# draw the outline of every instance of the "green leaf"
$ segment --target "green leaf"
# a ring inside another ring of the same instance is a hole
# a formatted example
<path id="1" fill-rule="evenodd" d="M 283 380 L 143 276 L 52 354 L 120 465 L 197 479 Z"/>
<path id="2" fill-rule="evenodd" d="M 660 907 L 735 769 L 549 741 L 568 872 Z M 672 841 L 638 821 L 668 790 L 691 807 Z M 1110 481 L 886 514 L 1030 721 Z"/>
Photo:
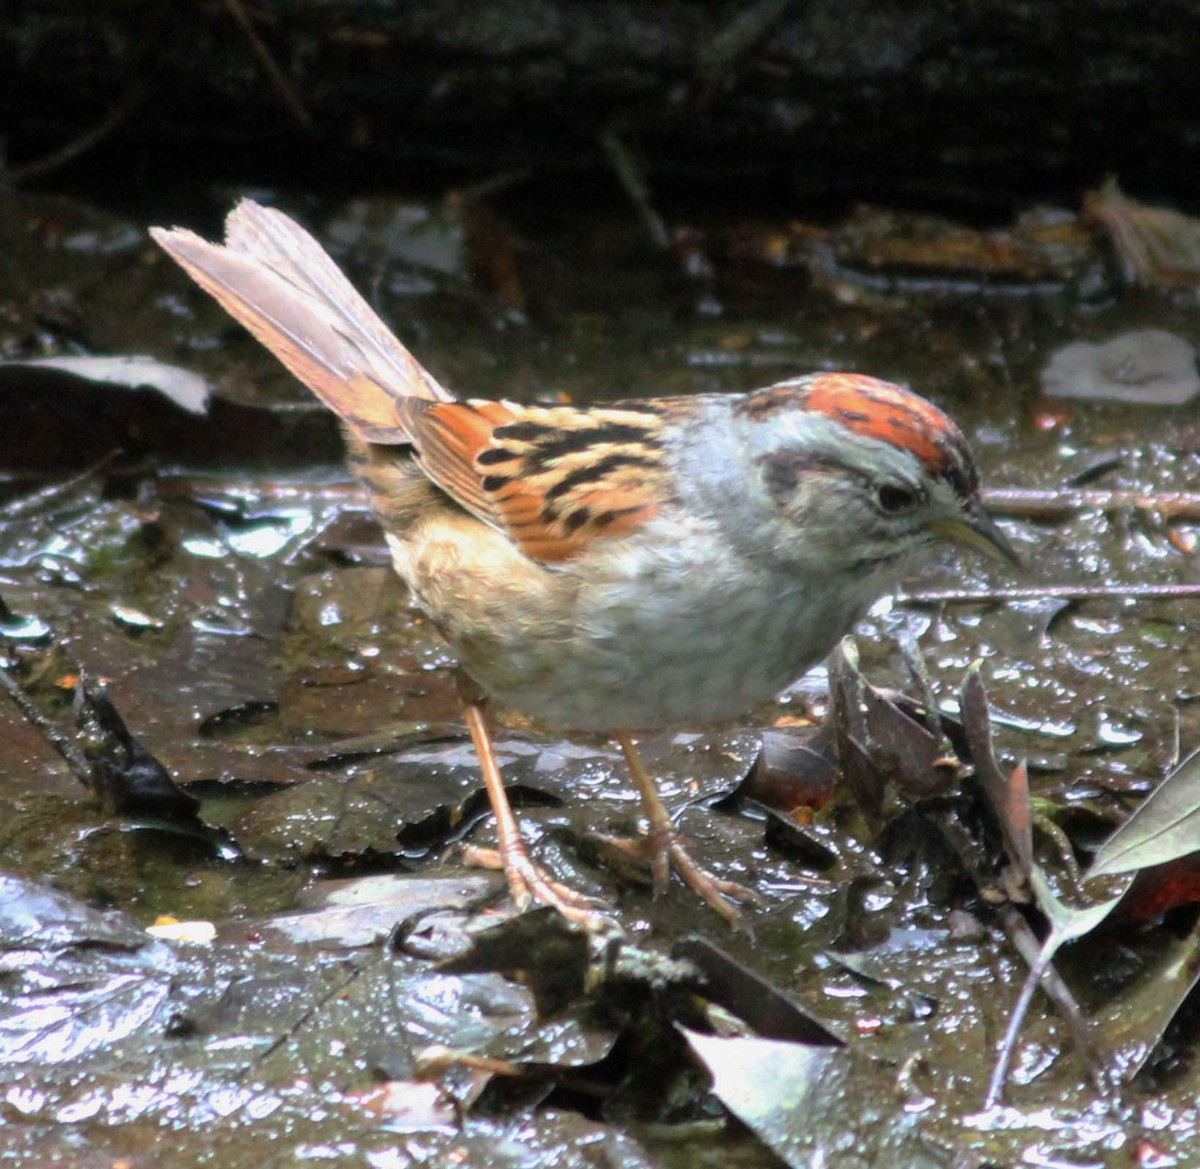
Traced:
<path id="1" fill-rule="evenodd" d="M 1200 850 L 1200 750 L 1188 756 L 1108 839 L 1096 855 L 1088 872 L 1088 878 L 1133 872 L 1155 865 L 1166 863 Z"/>

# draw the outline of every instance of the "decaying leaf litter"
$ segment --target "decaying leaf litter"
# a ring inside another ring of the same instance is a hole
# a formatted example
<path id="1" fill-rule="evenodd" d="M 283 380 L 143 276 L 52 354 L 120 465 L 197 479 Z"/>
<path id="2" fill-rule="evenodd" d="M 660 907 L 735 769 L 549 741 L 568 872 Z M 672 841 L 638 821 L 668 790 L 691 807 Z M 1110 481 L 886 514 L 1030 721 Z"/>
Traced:
<path id="1" fill-rule="evenodd" d="M 391 252 L 370 274 L 388 316 L 427 333 L 430 360 L 448 383 L 494 394 L 745 388 L 808 367 L 856 367 L 913 382 L 963 418 L 1016 516 L 1010 528 L 1031 566 L 1025 581 L 984 580 L 973 568 L 909 584 L 906 606 L 880 606 L 830 680 L 814 673 L 753 725 L 652 741 L 646 749 L 703 860 L 765 893 L 751 940 L 725 932 L 680 894 L 655 903 L 594 844 L 635 814 L 608 747 L 506 728 L 502 758 L 544 860 L 611 903 L 623 935 L 576 939 L 543 915 L 505 921 L 496 880 L 458 863 L 459 841 L 487 842 L 486 807 L 451 699 L 446 652 L 399 595 L 367 516 L 342 486 L 335 435 L 252 349 L 170 284 L 135 229 L 75 206 L 12 207 L 7 231 L 35 271 L 65 283 L 49 240 L 85 228 L 106 241 L 87 260 L 127 298 L 87 319 L 99 352 L 152 358 L 163 395 L 128 388 L 129 365 L 0 370 L 16 443 L 4 496 L 2 624 L 12 678 L 82 748 L 105 736 L 72 729 L 74 691 L 106 693 L 132 736 L 200 806 L 205 832 L 188 833 L 145 808 L 92 801 L 15 707 L 4 710 L 5 870 L 54 882 L 68 897 L 16 883 L 6 898 L 9 1059 L 5 1122 L 23 1148 L 46 1154 L 81 1120 L 104 1123 L 88 1138 L 115 1154 L 136 1151 L 138 1134 L 172 1128 L 186 1152 L 202 1128 L 235 1165 L 248 1129 L 309 1148 L 333 1138 L 403 1165 L 435 1152 L 480 1156 L 514 1146 L 523 1165 L 592 1146 L 639 1165 L 687 1157 L 803 1164 L 848 1148 L 865 1163 L 1004 1164 L 1054 1157 L 1099 1165 L 1134 1153 L 1186 1164 L 1195 1025 L 1187 996 L 1195 971 L 1191 766 L 1177 754 L 1199 740 L 1191 678 L 1193 422 L 1165 394 L 1137 403 L 1042 397 L 1037 377 L 1061 347 L 1158 329 L 1193 337 L 1196 308 L 1187 290 L 1122 287 L 1130 260 L 1112 267 L 1085 223 L 1049 219 L 1070 259 L 997 271 L 974 262 L 968 233 L 902 224 L 885 247 L 879 218 L 850 220 L 839 236 L 789 228 L 800 259 L 766 295 L 763 259 L 780 260 L 770 231 L 693 234 L 712 259 L 703 289 L 630 262 L 638 242 L 603 224 L 617 277 L 572 284 L 568 234 L 517 255 L 529 303 L 477 292 L 454 256 L 451 227 L 442 267 Z M 23 362 L 81 348 L 37 318 L 26 295 L 7 327 L 3 352 Z M 998 1045 L 1038 947 L 1068 938 L 1011 1043 L 1011 1067 L 995 1079 Z M 160 914 L 217 922 L 214 947 L 181 948 L 140 931 Z M 171 368 L 204 374 L 213 391 L 204 423 L 170 400 Z M 1087 860 L 1138 871 L 1128 891 L 1092 888 Z M 970 664 L 982 656 L 992 715 L 981 727 Z M 629 301 L 675 306 L 675 324 L 613 308 Z M 1105 846 L 1114 828 L 1168 772 L 1171 783 Z M 999 763 L 982 771 L 976 747 L 991 724 Z M 721 318 L 687 317 L 688 298 L 720 301 Z M 929 683 L 913 678 L 894 637 L 922 656 Z M 29 403 L 53 394 L 54 419 Z"/>

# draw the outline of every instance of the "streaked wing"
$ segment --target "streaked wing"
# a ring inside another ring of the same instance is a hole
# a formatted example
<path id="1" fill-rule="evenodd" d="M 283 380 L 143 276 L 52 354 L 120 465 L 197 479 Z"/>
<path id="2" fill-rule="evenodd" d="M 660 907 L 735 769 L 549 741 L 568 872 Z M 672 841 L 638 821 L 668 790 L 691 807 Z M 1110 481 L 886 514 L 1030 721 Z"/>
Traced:
<path id="1" fill-rule="evenodd" d="M 595 408 L 527 407 L 505 402 L 455 401 L 397 340 L 309 233 L 281 212 L 244 200 L 228 215 L 224 245 L 211 244 L 188 230 L 152 229 L 153 239 L 365 441 L 384 445 L 412 444 L 428 477 L 471 514 L 507 533 L 530 558 L 546 563 L 565 562 L 595 540 L 627 535 L 653 516 L 669 492 L 670 477 L 663 458 L 661 423 L 664 414 L 687 408 L 681 398 L 623 402 Z"/>
<path id="2" fill-rule="evenodd" d="M 505 402 L 470 401 L 450 404 L 411 400 L 403 407 L 407 424 L 427 475 L 472 513 L 504 530 L 527 556 L 544 563 L 564 563 L 596 540 L 626 536 L 652 517 L 671 493 L 660 433 L 663 414 L 683 407 L 677 399 L 622 402 L 593 408 L 522 406 Z"/>

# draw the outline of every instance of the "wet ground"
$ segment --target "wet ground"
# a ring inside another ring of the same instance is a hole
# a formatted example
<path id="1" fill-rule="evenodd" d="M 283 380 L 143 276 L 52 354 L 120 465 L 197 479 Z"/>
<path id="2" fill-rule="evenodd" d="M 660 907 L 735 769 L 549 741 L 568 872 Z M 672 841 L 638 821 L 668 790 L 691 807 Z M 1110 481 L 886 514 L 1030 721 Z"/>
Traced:
<path id="1" fill-rule="evenodd" d="M 383 544 L 342 468 L 333 422 L 154 249 L 139 222 L 65 200 L 0 194 L 0 357 L 14 364 L 47 357 L 155 358 L 155 367 L 0 365 L 5 474 L 0 482 L 0 635 L 14 677 L 43 717 L 71 733 L 78 675 L 103 685 L 129 731 L 200 806 L 197 815 L 118 813 L 83 787 L 27 714 L 0 703 L 0 863 L 8 879 L 0 914 L 0 1156 L 20 1164 L 721 1165 L 1189 1165 L 1196 1154 L 1195 952 L 1186 848 L 1177 890 L 1068 946 L 1057 961 L 1098 1050 L 1081 1060 L 1079 1020 L 1036 995 L 1000 1099 L 984 1107 L 998 1050 L 1027 970 L 1017 944 L 1044 932 L 956 732 L 926 753 L 924 778 L 880 753 L 894 732 L 873 721 L 855 742 L 876 770 L 878 802 L 865 813 L 800 744 L 831 712 L 827 671 L 816 670 L 743 725 L 650 737 L 644 754 L 701 860 L 764 896 L 735 933 L 679 886 L 658 902 L 595 838 L 632 827 L 637 806 L 615 749 L 599 740 L 558 741 L 513 718 L 501 730 L 501 759 L 537 856 L 563 878 L 607 901 L 623 934 L 581 940 L 541 917 L 513 919 L 495 875 L 463 865 L 460 843 L 490 844 L 492 827 L 455 701 L 450 656 L 386 567 Z M 834 225 L 694 221 L 664 254 L 623 205 L 576 212 L 504 199 L 324 204 L 276 195 L 316 231 L 441 382 L 469 395 L 553 400 L 748 389 L 813 369 L 855 369 L 911 385 L 954 413 L 973 442 L 999 515 L 1028 568 L 1017 575 L 965 560 L 937 565 L 874 611 L 857 633 L 859 668 L 871 683 L 921 696 L 899 646 L 921 656 L 935 705 L 952 720 L 970 664 L 982 660 L 1001 775 L 1027 760 L 1037 858 L 1062 891 L 1091 851 L 1199 741 L 1194 528 L 1200 521 L 1200 463 L 1185 360 L 1146 371 L 1171 343 L 1114 358 L 1125 392 L 1040 386 L 1056 350 L 1148 329 L 1200 336 L 1200 305 L 1186 281 L 1127 281 L 1105 238 L 1066 213 L 987 238 L 947 224 L 863 213 Z M 215 924 L 215 940 L 193 945 L 146 934 L 159 915 Z M 234 191 L 162 212 L 214 234 Z"/>

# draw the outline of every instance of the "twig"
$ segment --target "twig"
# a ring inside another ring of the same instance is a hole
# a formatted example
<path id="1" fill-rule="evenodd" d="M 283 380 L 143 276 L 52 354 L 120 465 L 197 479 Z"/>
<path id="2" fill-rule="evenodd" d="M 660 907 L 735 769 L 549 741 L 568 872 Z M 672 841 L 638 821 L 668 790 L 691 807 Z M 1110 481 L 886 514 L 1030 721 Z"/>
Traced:
<path id="1" fill-rule="evenodd" d="M 255 28 L 241 0 L 225 0 L 226 6 L 243 31 L 272 85 L 301 128 L 307 130 L 313 123 L 313 119 L 300 94 L 275 60 Z"/>
<path id="2" fill-rule="evenodd" d="M 1121 584 L 1103 585 L 1052 585 L 1021 587 L 1000 587 L 989 589 L 956 589 L 923 591 L 896 594 L 894 600 L 900 604 L 918 605 L 931 604 L 972 604 L 1044 599 L 1079 600 L 1100 599 L 1159 600 L 1180 600 L 1200 598 L 1200 584 L 1196 583 L 1148 585 Z"/>
<path id="3" fill-rule="evenodd" d="M 28 722 L 38 730 L 52 747 L 60 754 L 78 780 L 91 791 L 94 786 L 94 775 L 92 766 L 84 754 L 59 726 L 42 713 L 7 669 L 0 667 L 0 689 L 6 691 Z"/>
<path id="4" fill-rule="evenodd" d="M 502 172 L 463 187 L 458 191 L 462 198 L 475 201 L 480 201 L 491 198 L 528 181 L 534 174 L 533 167 L 522 167 L 514 170 Z"/>
<path id="5" fill-rule="evenodd" d="M 610 128 L 603 131 L 600 136 L 600 144 L 622 188 L 635 207 L 654 244 L 661 250 L 669 251 L 671 247 L 671 238 L 664 221 L 654 207 L 640 167 L 616 131 Z"/>
<path id="6" fill-rule="evenodd" d="M 83 470 L 63 480 L 52 483 L 0 506 L 0 514 L 6 523 L 36 515 L 49 508 L 68 496 L 111 463 L 123 453 L 119 448 L 115 448 Z"/>
<path id="7" fill-rule="evenodd" d="M 725 27 L 713 37 L 699 55 L 698 72 L 705 83 L 697 104 L 702 108 L 710 102 L 720 81 L 776 27 L 794 0 L 759 0 L 754 4 L 737 14 Z"/>
<path id="8" fill-rule="evenodd" d="M 1011 943 L 1029 968 L 1029 975 L 1010 1017 L 1010 1021 L 988 1089 L 984 1108 L 992 1108 L 999 1100 L 1015 1048 L 1017 1033 L 1024 1020 L 1034 991 L 1040 986 L 1051 1000 L 1070 1033 L 1072 1046 L 1097 1090 L 1104 1095 L 1114 1087 L 1104 1075 L 1104 1064 L 1087 1024 L 1087 1020 L 1073 995 L 1052 964 L 1052 954 L 1046 954 L 1025 918 L 1010 902 L 998 907 L 998 916 Z"/>
<path id="9" fill-rule="evenodd" d="M 1103 1063 L 1088 1028 L 1086 1018 L 1072 992 L 1052 965 L 1047 965 L 1032 982 L 1043 989 L 1070 1033 L 1072 1045 L 1097 1088 L 1103 1092 L 1112 1088 L 1103 1075 Z M 1026 919 L 1011 902 L 1005 901 L 995 906 L 995 912 L 1009 941 L 1032 972 L 1042 961 L 1042 947 Z M 959 820 L 951 814 L 943 814 L 936 819 L 941 831 L 981 894 L 987 894 L 989 884 L 980 867 L 978 846 Z"/>
<path id="10" fill-rule="evenodd" d="M 339 504 L 348 510 L 366 512 L 370 510 L 361 486 L 349 478 L 330 481 L 276 479 L 269 482 L 231 477 L 198 475 L 170 471 L 159 474 L 155 484 L 155 494 L 161 500 L 228 500 L 232 503 L 260 505 L 264 503 L 277 506 L 291 502 L 313 503 L 326 502 Z"/>
<path id="11" fill-rule="evenodd" d="M 1190 492 L 1149 493 L 1133 490 L 1026 489 L 1001 488 L 984 491 L 984 500 L 989 510 L 1006 515 L 1032 519 L 1055 519 L 1080 511 L 1149 510 L 1167 519 L 1200 519 L 1200 493 Z"/>
<path id="12" fill-rule="evenodd" d="M 118 129 L 147 96 L 147 89 L 143 79 L 137 78 L 132 83 L 122 98 L 92 127 L 74 139 L 46 155 L 19 166 L 8 168 L 2 177 L 13 185 L 45 176 L 65 166 L 81 155 L 91 150 L 105 138 Z"/>

